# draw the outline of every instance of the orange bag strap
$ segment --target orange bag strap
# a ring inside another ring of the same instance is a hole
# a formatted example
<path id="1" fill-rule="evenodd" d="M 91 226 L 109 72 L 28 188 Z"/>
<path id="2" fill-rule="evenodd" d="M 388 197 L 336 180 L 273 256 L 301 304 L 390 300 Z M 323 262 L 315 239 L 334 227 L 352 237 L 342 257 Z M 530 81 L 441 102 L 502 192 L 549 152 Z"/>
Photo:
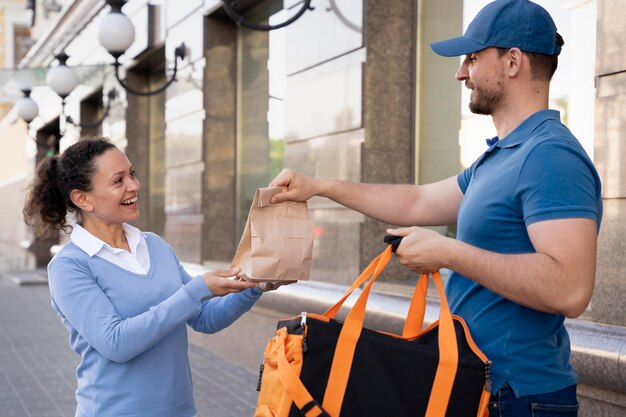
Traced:
<path id="1" fill-rule="evenodd" d="M 444 417 L 446 412 L 458 366 L 458 347 L 454 325 L 442 282 L 439 271 L 435 271 L 432 275 L 440 297 L 440 308 L 438 337 L 439 361 L 431 391 L 428 406 L 426 412 L 425 417 Z"/>
<path id="2" fill-rule="evenodd" d="M 405 338 L 409 339 L 417 337 L 421 331 L 424 319 L 426 304 L 426 299 L 428 284 L 428 274 L 422 274 L 419 279 L 415 287 L 405 322 L 402 335 Z"/>
<path id="3" fill-rule="evenodd" d="M 392 255 L 392 248 L 390 245 L 377 259 L 375 271 L 349 313 L 339 336 L 323 401 L 323 408 L 333 417 L 339 417 L 342 404 L 358 339 L 362 330 L 367 300 L 373 283 L 388 263 Z M 439 361 L 425 417 L 444 417 L 458 366 L 458 351 L 454 326 L 441 281 L 439 272 L 434 272 L 433 277 L 441 299 L 440 315 L 438 336 L 439 354 Z M 423 319 L 423 311 L 425 304 L 427 277 L 422 276 L 416 287 L 412 300 L 412 307 L 408 310 L 417 316 L 421 315 L 422 319 L 417 323 L 415 318 L 407 319 L 404 333 L 420 332 Z"/>
<path id="4" fill-rule="evenodd" d="M 330 318 L 334 318 L 347 298 L 373 274 L 376 270 L 379 264 L 379 261 L 382 256 L 382 254 L 374 259 L 365 269 L 360 275 L 353 283 L 340 300 L 326 311 L 323 316 Z"/>
<path id="5" fill-rule="evenodd" d="M 284 327 L 277 331 L 277 350 L 278 358 L 277 367 L 280 380 L 284 389 L 300 410 L 303 416 L 308 417 L 330 417 L 328 414 L 317 401 L 315 401 L 298 376 L 291 367 L 287 358 L 286 353 L 285 341 L 287 337 L 287 329 Z"/>
<path id="6" fill-rule="evenodd" d="M 419 279 L 415 287 L 405 322 L 402 335 L 405 339 L 412 339 L 416 337 L 420 334 L 423 324 L 426 305 L 426 300 L 428 285 L 428 274 L 422 274 Z M 404 237 L 391 235 L 386 235 L 384 238 L 385 243 L 388 243 L 392 248 L 392 252 L 396 251 Z"/>
<path id="7" fill-rule="evenodd" d="M 348 381 L 356 344 L 359 338 L 363 325 L 366 304 L 372 284 L 388 263 L 392 255 L 392 247 L 388 246 L 387 248 L 376 260 L 375 272 L 365 287 L 349 313 L 341 331 L 338 340 L 335 350 L 328 381 L 325 392 L 323 402 L 323 408 L 333 417 L 338 417 L 339 415 Z"/>
<path id="8" fill-rule="evenodd" d="M 414 291 L 405 323 L 402 336 L 406 338 L 415 338 L 421 331 L 423 323 L 426 305 L 425 300 L 427 292 L 428 280 L 428 275 L 422 275 L 417 284 Z M 381 266 L 380 261 L 382 254 L 375 258 L 353 283 L 340 300 L 326 311 L 323 315 L 329 318 L 334 318 L 348 297 L 359 287 L 370 278 L 373 273 L 380 273 L 386 264 Z"/>

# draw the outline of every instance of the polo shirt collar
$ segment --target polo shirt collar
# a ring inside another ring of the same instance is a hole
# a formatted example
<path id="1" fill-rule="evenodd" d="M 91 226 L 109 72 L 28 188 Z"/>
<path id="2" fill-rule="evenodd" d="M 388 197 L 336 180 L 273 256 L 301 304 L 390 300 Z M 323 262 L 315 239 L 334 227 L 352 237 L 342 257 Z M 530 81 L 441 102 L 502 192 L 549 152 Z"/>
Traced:
<path id="1" fill-rule="evenodd" d="M 105 247 L 115 253 L 121 250 L 112 247 L 93 235 L 78 223 L 77 223 L 72 225 L 73 230 L 70 236 L 71 241 L 91 257 L 98 253 Z M 140 230 L 128 224 L 124 223 L 123 226 L 129 246 L 131 250 L 131 253 L 136 253 L 143 234 Z"/>
<path id="2" fill-rule="evenodd" d="M 560 111 L 549 109 L 545 109 L 537 112 L 530 116 L 519 125 L 503 139 L 496 137 L 486 140 L 489 147 L 488 152 L 490 152 L 497 147 L 502 148 L 511 148 L 519 145 L 528 139 L 533 131 L 544 122 L 551 119 L 560 121 Z"/>

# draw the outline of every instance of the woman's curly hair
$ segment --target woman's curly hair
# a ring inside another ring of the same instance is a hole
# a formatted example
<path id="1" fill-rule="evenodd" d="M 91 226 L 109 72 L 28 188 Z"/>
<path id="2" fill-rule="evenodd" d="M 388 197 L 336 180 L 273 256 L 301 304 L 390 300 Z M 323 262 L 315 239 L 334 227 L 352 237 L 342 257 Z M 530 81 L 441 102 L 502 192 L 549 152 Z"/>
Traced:
<path id="1" fill-rule="evenodd" d="M 62 230 L 67 233 L 71 232 L 71 227 L 67 222 L 66 217 L 68 213 L 75 213 L 79 210 L 71 200 L 70 195 L 73 190 L 90 191 L 92 187 L 92 178 L 96 171 L 95 159 L 110 149 L 117 148 L 106 138 L 91 138 L 81 140 L 67 148 L 62 155 L 44 158 L 37 166 L 35 176 L 27 188 L 25 202 L 22 212 L 25 223 L 32 228 L 36 237 L 41 239 L 54 236 L 58 231 Z"/>

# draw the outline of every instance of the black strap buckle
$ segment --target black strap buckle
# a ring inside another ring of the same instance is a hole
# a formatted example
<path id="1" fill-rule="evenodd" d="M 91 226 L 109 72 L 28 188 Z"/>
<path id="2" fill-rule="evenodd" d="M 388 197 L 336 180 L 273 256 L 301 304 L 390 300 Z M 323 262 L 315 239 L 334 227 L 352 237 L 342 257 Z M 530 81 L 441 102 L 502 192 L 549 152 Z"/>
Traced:
<path id="1" fill-rule="evenodd" d="M 384 238 L 384 242 L 391 245 L 392 247 L 392 252 L 395 252 L 398 247 L 399 246 L 403 236 L 399 236 L 387 235 Z"/>

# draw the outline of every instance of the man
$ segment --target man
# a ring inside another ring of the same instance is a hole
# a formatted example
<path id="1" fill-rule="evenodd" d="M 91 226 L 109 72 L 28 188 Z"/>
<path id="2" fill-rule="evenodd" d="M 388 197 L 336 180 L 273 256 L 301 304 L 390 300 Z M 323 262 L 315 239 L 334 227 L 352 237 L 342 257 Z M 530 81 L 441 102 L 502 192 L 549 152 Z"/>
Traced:
<path id="1" fill-rule="evenodd" d="M 577 416 L 576 375 L 569 362 L 570 342 L 563 324 L 565 317 L 578 317 L 590 302 L 595 276 L 597 236 L 602 214 L 600 181 L 592 163 L 579 143 L 561 122 L 559 112 L 548 109 L 549 86 L 563 42 L 549 14 L 538 5 L 526 0 L 497 0 L 483 8 L 474 19 L 463 36 L 434 43 L 431 48 L 442 56 L 465 56 L 455 77 L 471 90 L 470 110 L 476 113 L 491 115 L 498 136 L 488 141 L 489 148 L 475 163 L 457 176 L 427 185 L 377 185 L 308 177 L 285 169 L 271 184 L 287 186 L 287 191 L 275 196 L 273 201 L 306 200 L 315 195 L 323 196 L 384 222 L 407 227 L 388 230 L 392 234 L 404 237 L 396 253 L 401 263 L 419 274 L 446 268 L 452 270 L 446 289 L 452 311 L 465 319 L 478 346 L 493 362 L 490 416 L 531 416 L 539 410 L 558 411 L 560 416 Z M 458 225 L 456 240 L 417 226 L 454 225 Z"/>

